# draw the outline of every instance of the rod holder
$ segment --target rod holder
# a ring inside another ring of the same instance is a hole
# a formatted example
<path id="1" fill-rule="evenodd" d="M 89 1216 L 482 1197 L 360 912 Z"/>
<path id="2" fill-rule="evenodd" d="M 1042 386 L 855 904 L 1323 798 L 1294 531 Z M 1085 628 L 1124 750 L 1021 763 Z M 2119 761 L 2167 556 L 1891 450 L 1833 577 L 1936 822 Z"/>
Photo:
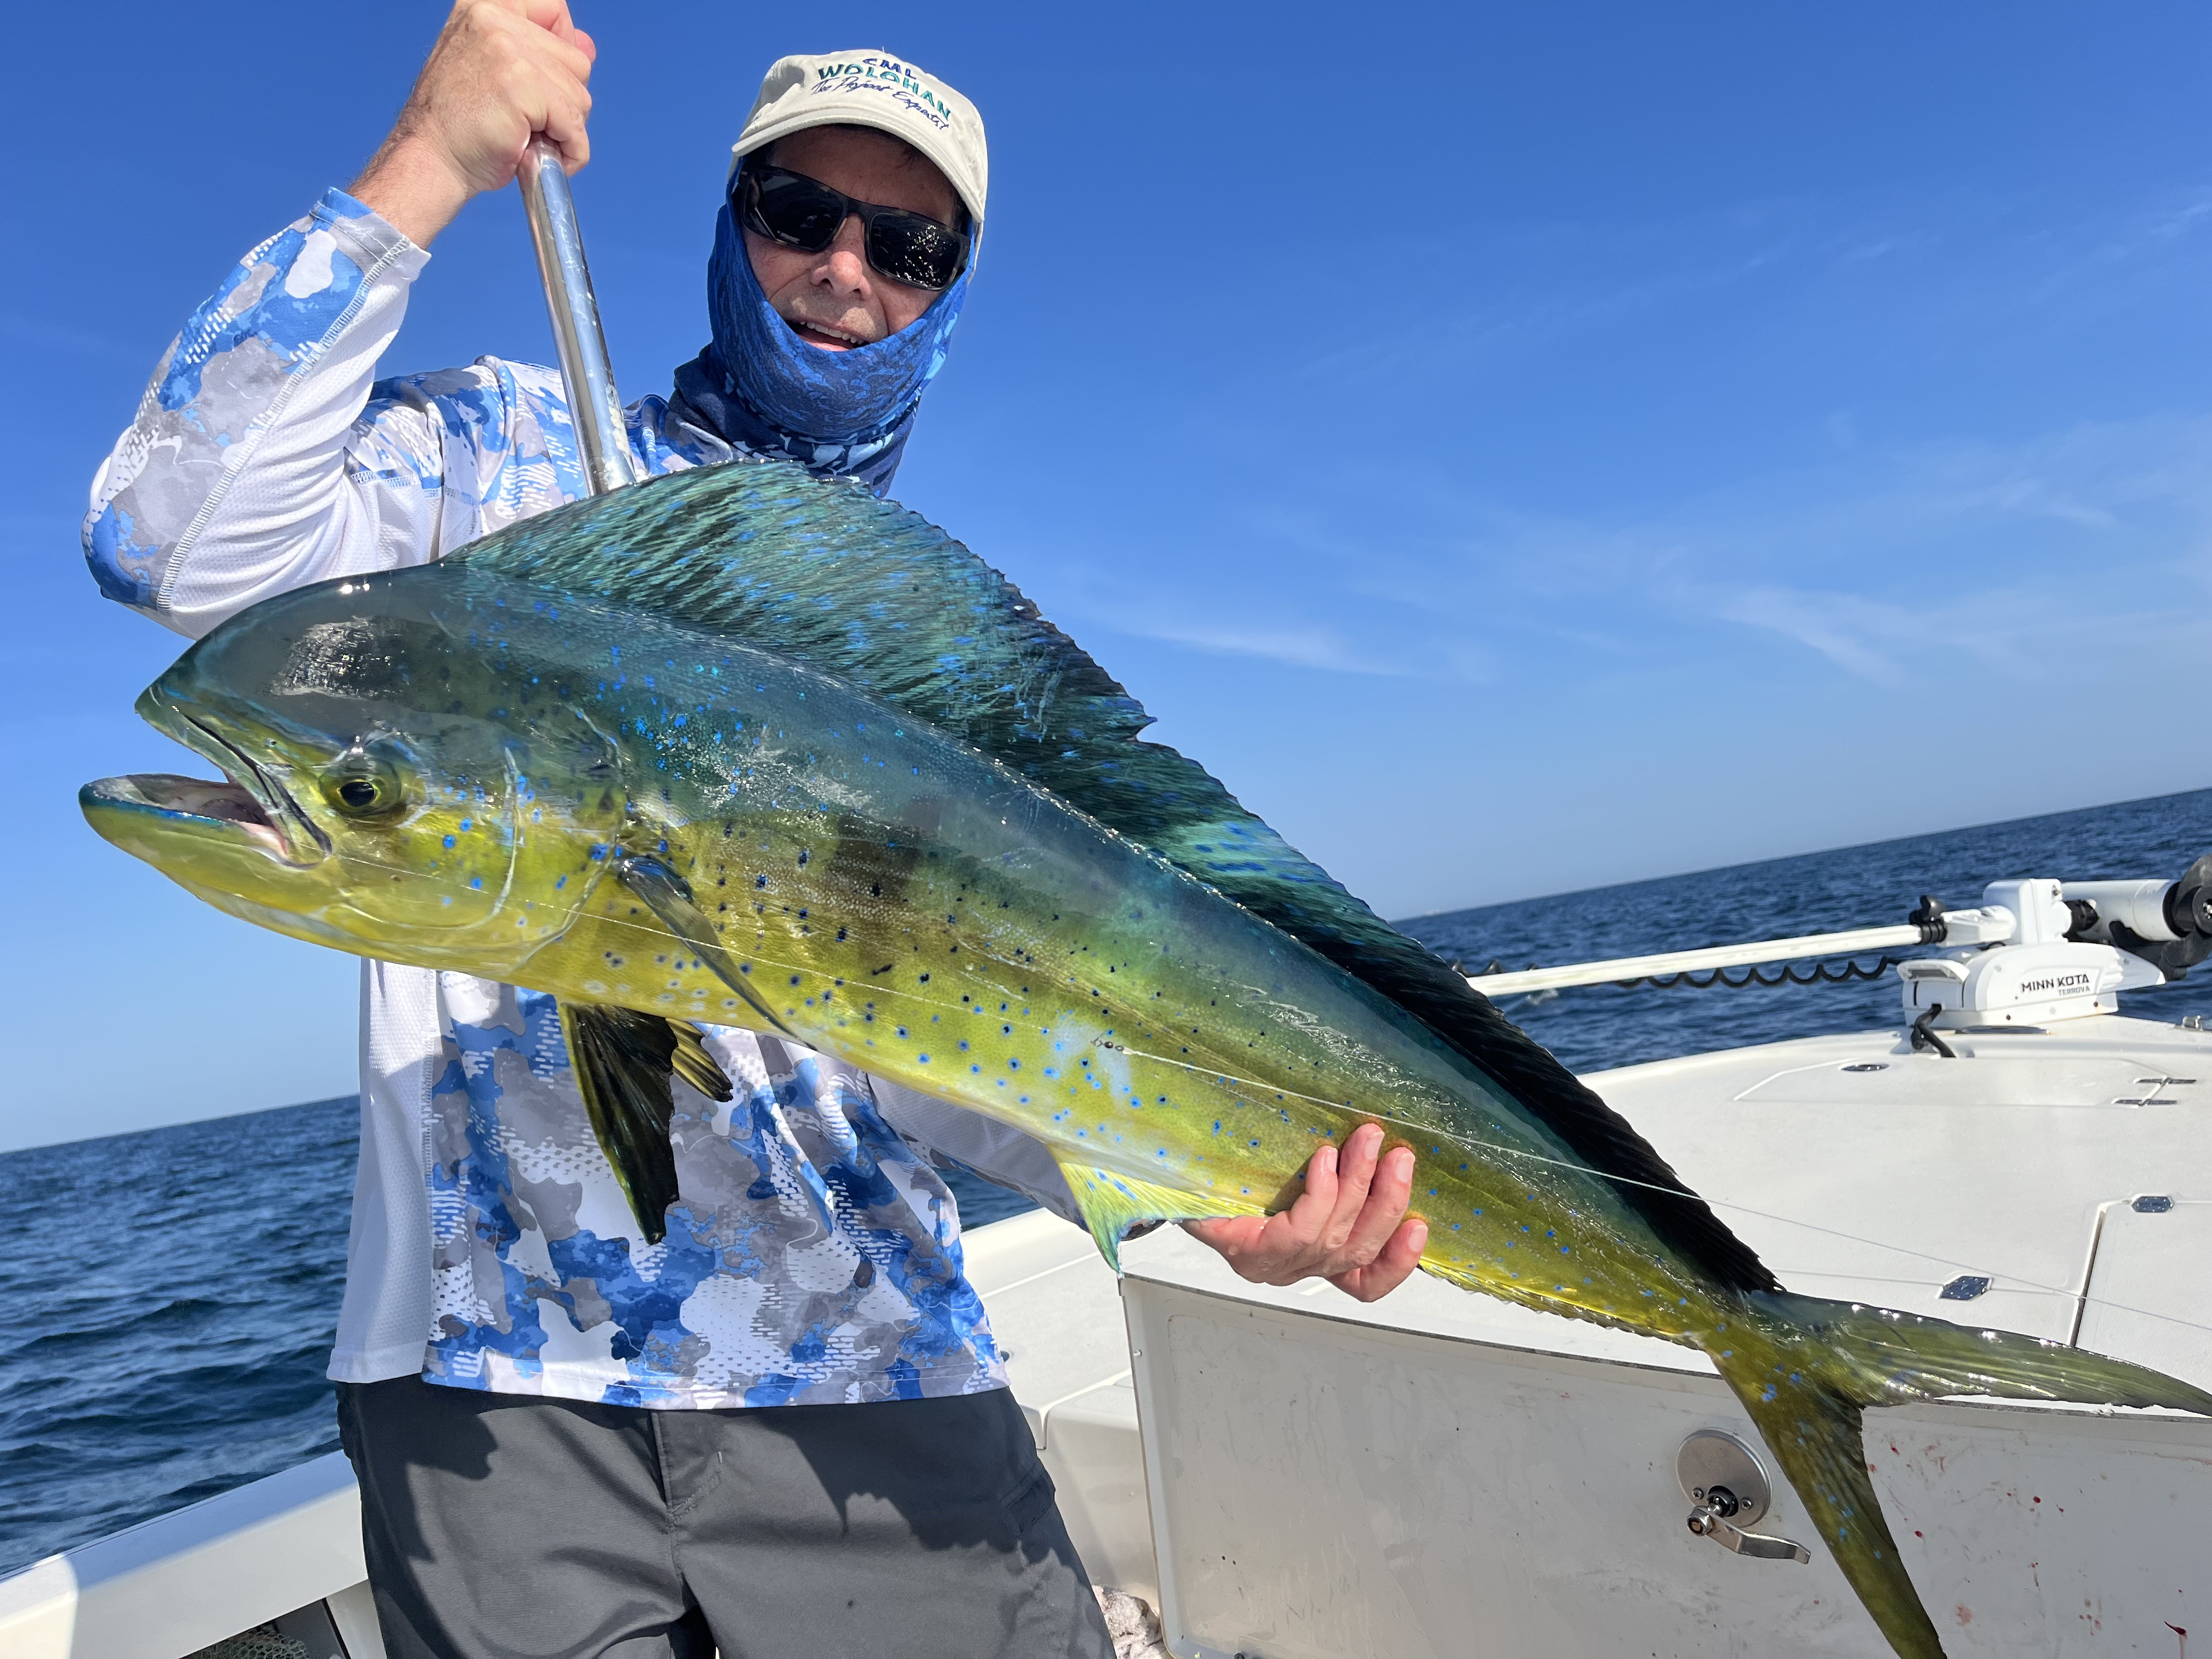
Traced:
<path id="1" fill-rule="evenodd" d="M 637 481 L 610 358 L 586 264 L 570 186 L 556 145 L 542 135 L 533 137 L 520 160 L 517 175 L 546 296 L 561 371 L 567 388 L 582 466 L 592 495 L 605 494 Z"/>
<path id="2" fill-rule="evenodd" d="M 1693 1504 L 1686 1519 L 1688 1530 L 1745 1558 L 1810 1562 L 1809 1550 L 1792 1540 L 1749 1531 L 1772 1507 L 1772 1486 L 1761 1460 L 1744 1440 L 1719 1430 L 1699 1430 L 1688 1436 L 1677 1450 L 1677 1474 L 1683 1493 Z"/>

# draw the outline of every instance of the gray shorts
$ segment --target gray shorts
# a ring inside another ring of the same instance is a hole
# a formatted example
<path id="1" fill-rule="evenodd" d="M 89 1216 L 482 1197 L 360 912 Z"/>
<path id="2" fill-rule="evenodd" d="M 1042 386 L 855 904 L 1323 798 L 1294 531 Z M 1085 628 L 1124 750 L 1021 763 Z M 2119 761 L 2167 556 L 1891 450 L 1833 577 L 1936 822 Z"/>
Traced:
<path id="1" fill-rule="evenodd" d="M 1113 1645 L 1021 1413 L 1007 1390 L 918 1401 L 718 1411 L 659 1411 L 459 1389 L 407 1378 L 337 1388 L 340 1435 L 360 1480 L 368 1566 L 390 1659 L 785 1659 L 825 1655 L 882 1656 L 882 1659 L 1112 1659 Z"/>

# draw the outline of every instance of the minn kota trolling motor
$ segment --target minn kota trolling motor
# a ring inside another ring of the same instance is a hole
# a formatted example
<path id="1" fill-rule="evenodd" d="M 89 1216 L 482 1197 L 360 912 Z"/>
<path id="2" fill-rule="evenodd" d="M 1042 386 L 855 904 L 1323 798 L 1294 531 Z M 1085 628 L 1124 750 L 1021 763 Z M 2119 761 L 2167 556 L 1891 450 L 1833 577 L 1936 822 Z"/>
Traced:
<path id="1" fill-rule="evenodd" d="M 2176 981 L 2212 953 L 2212 854 L 2197 860 L 2180 879 L 2082 882 L 2040 878 L 1991 883 L 1974 910 L 1949 910 L 1927 897 L 1908 920 L 1923 931 L 1923 941 L 1961 947 L 1899 964 L 1906 1010 L 1915 1014 L 1916 1047 L 1936 1029 L 2005 1029 L 2117 1012 L 2117 993 Z"/>
<path id="2" fill-rule="evenodd" d="M 2117 1012 L 2117 993 L 2176 981 L 2212 953 L 2212 854 L 2198 860 L 2179 880 L 2066 882 L 2051 878 L 1990 883 L 1975 909 L 1953 909 L 1927 896 L 1903 924 L 1516 971 L 1495 963 L 1468 982 L 1493 999 L 1524 994 L 1543 998 L 1567 987 L 1607 983 L 1659 988 L 1798 984 L 1873 978 L 1893 968 L 1901 977 L 1916 1048 L 1948 1054 L 1937 1030 L 1996 1031 L 2039 1029 L 2051 1022 Z M 1953 947 L 1929 957 L 1901 959 L 1885 954 L 1875 966 L 1848 963 L 1761 974 L 1756 964 L 1844 957 L 1930 945 Z"/>

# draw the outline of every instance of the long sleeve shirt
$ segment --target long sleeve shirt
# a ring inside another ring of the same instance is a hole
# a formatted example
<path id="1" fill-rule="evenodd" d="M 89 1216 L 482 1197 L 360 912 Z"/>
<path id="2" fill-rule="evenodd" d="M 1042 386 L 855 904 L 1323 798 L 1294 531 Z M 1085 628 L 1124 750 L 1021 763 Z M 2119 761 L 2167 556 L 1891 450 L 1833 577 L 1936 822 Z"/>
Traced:
<path id="1" fill-rule="evenodd" d="M 1004 1370 L 981 1305 L 963 1276 L 957 1208 L 936 1164 L 949 1157 L 1072 1212 L 1064 1184 L 1036 1142 L 969 1114 L 876 1082 L 836 1059 L 733 1030 L 710 1030 L 708 1044 L 738 1089 L 720 1106 L 678 1081 L 672 1134 L 681 1194 L 660 1244 L 647 1245 L 590 1128 L 549 994 L 459 975 L 370 961 L 363 963 L 361 1020 L 362 1146 L 332 1377 L 357 1382 L 416 1373 L 442 1384 L 657 1407 L 699 1408 L 924 1396 L 1004 1386 Z M 304 217 L 250 252 L 188 320 L 94 483 L 83 544 L 103 592 L 193 638 L 264 597 L 315 581 L 419 563 L 587 491 L 561 377 L 551 369 L 483 356 L 465 368 L 374 380 L 428 255 L 361 203 L 332 190 Z M 647 474 L 729 460 L 729 445 L 651 396 L 624 412 L 631 453 Z"/>

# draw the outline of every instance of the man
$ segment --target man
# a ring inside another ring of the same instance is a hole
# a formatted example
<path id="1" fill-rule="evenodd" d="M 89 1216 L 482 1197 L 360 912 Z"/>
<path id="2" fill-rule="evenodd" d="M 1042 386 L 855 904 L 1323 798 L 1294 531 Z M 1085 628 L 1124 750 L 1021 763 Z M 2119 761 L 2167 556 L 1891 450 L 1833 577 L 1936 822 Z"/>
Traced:
<path id="1" fill-rule="evenodd" d="M 389 1651 L 413 1656 L 783 1654 L 1104 1655 L 1111 1649 L 961 1263 L 957 1212 L 938 1166 L 963 1163 L 1070 1212 L 1066 1188 L 1035 1141 L 773 1039 L 716 1030 L 708 1044 L 738 1091 L 725 1109 L 678 1084 L 673 1135 L 680 1192 L 661 1244 L 647 1245 L 590 1131 L 548 996 L 463 975 L 364 963 L 361 1159 L 336 1350 L 342 1435 L 361 1480 L 369 1568 Z M 434 238 L 474 195 L 505 185 L 533 133 L 552 137 L 571 172 L 586 164 L 593 46 L 558 0 L 459 0 L 391 136 L 356 183 L 249 254 L 188 323 L 95 483 L 86 550 L 105 592 L 194 637 L 258 599 L 319 579 L 414 563 L 584 493 L 569 410 L 555 373 L 502 361 L 370 383 Z M 634 457 L 650 473 L 767 454 L 887 489 L 972 277 L 988 185 L 981 118 L 958 93 L 903 60 L 863 51 L 775 64 L 740 135 L 708 275 L 711 343 L 625 417 Z M 1424 1235 L 1405 1215 L 1412 1161 L 1367 1132 L 1315 1158 L 1304 1197 L 1282 1216 L 1194 1226 L 1246 1276 L 1279 1284 L 1318 1273 L 1370 1298 L 1410 1273 Z"/>

